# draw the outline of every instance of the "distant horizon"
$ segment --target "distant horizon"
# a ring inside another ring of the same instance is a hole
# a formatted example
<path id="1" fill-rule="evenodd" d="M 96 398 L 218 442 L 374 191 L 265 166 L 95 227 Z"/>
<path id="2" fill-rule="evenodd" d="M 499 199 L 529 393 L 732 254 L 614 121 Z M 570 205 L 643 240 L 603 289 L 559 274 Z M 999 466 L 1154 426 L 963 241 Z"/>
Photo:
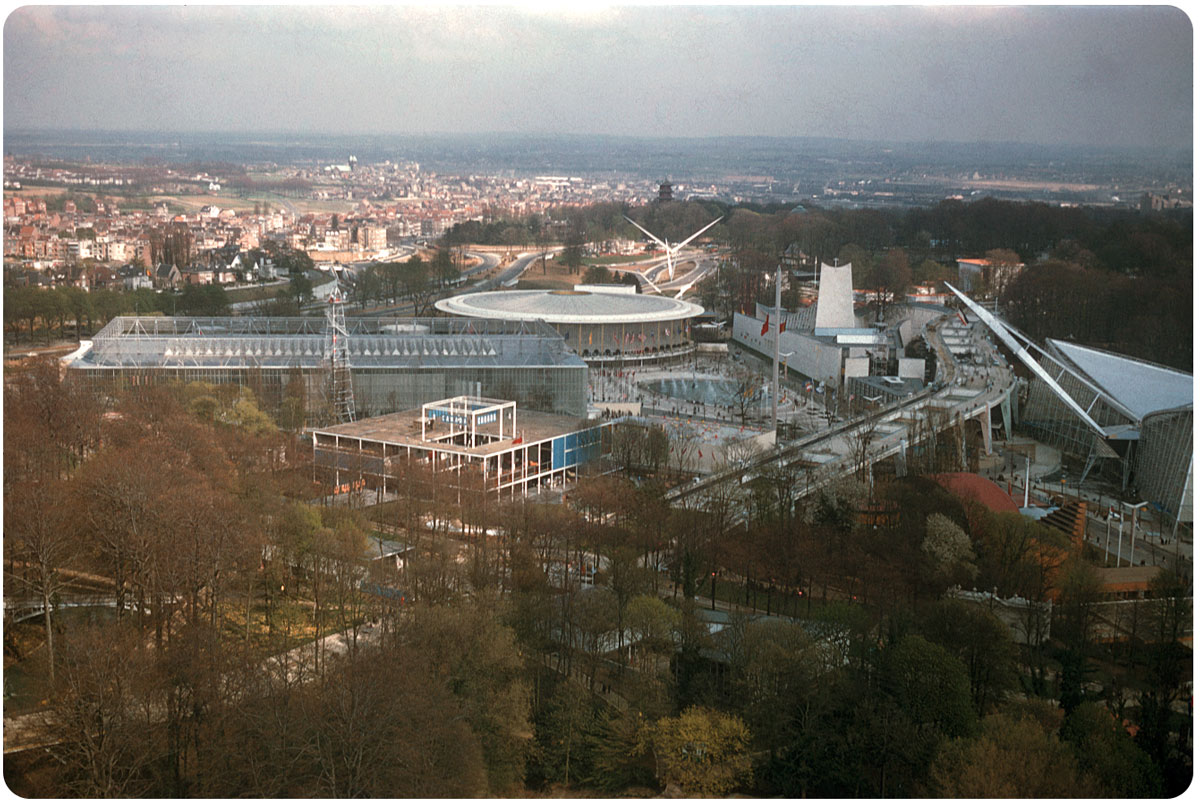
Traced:
<path id="1" fill-rule="evenodd" d="M 584 136 L 706 139 L 730 137 L 813 138 L 841 141 L 1185 149 L 1193 144 L 1193 25 L 1184 10 L 1169 6 L 630 6 L 563 8 L 508 6 L 174 6 L 22 6 L 9 13 L 4 25 L 4 118 L 9 130 L 80 130 L 338 135 L 329 129 L 351 130 L 357 136 Z"/>
<path id="2" fill-rule="evenodd" d="M 366 131 L 358 132 L 288 129 L 173 129 L 5 126 L 3 132 L 5 137 L 12 135 L 55 134 L 140 135 L 162 137 L 201 136 L 241 138 L 251 137 L 338 138 L 385 138 L 389 137 L 481 139 L 496 138 L 531 139 L 605 139 L 635 141 L 670 141 L 693 142 L 738 140 L 759 140 L 783 142 L 823 142 L 883 146 L 932 146 L 1032 149 L 1065 149 L 1099 151 L 1146 151 L 1192 153 L 1192 146 L 1156 144 L 1095 144 L 1075 142 L 1031 142 L 1015 140 L 893 139 L 868 138 L 807 134 L 721 134 L 665 135 L 621 133 L 526 131 Z"/>

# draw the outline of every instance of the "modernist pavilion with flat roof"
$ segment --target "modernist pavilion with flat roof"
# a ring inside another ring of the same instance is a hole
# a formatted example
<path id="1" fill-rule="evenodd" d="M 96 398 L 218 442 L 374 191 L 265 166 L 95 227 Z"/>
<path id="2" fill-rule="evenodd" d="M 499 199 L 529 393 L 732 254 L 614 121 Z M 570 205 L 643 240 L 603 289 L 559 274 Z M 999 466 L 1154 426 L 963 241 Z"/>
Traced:
<path id="1" fill-rule="evenodd" d="M 423 404 L 420 408 L 313 430 L 314 468 L 336 488 L 381 488 L 387 493 L 395 492 L 400 484 L 413 480 L 406 472 L 413 465 L 432 471 L 437 485 L 458 493 L 481 490 L 503 497 L 517 497 L 549 488 L 560 488 L 574 481 L 583 466 L 612 449 L 608 433 L 614 423 L 592 423 L 573 417 L 517 409 L 515 402 L 472 396 L 461 396 Z"/>

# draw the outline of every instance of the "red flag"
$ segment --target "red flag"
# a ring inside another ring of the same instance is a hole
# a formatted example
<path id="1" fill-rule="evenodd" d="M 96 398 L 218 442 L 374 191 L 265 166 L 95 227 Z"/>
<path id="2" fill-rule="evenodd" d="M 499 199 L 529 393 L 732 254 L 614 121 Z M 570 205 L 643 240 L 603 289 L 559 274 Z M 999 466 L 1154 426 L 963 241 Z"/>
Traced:
<path id="1" fill-rule="evenodd" d="M 766 319 L 763 324 L 760 334 L 761 336 L 765 336 L 767 334 L 769 327 L 769 315 L 767 315 Z"/>
<path id="2" fill-rule="evenodd" d="M 697 455 L 698 456 L 696 457 L 701 458 L 703 457 L 702 450 L 701 452 L 698 448 Z"/>

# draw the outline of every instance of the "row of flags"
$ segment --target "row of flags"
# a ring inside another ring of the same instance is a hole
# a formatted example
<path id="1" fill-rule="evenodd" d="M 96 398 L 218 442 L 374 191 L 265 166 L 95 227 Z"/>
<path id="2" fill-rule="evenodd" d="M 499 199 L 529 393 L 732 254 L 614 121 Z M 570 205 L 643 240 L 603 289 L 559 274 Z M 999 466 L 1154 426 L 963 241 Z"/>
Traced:
<path id="1" fill-rule="evenodd" d="M 768 313 L 763 324 L 760 334 L 761 336 L 765 336 L 767 334 L 770 327 L 770 317 Z M 783 318 L 779 325 L 779 330 L 781 334 L 786 328 L 786 318 Z"/>
<path id="2" fill-rule="evenodd" d="M 353 491 L 360 490 L 366 487 L 366 480 L 364 478 L 353 482 L 340 484 L 335 486 L 333 491 L 334 495 L 337 495 L 349 493 Z"/>
<path id="3" fill-rule="evenodd" d="M 645 332 L 631 333 L 633 332 L 625 332 L 623 339 L 623 343 L 645 342 L 646 338 Z M 613 342 L 618 344 L 622 342 L 622 337 L 618 332 L 613 332 L 612 337 Z M 670 337 L 670 332 L 669 328 L 664 328 L 663 337 Z M 592 345 L 593 333 L 589 331 L 588 344 Z M 658 335 L 657 331 L 653 331 L 650 335 L 652 339 L 656 340 Z"/>

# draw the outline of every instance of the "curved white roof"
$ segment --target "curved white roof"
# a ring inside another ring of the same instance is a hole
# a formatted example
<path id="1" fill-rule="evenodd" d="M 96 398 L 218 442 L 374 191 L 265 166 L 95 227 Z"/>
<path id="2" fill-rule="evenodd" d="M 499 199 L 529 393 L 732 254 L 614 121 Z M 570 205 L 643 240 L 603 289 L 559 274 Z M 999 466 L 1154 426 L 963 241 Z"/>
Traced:
<path id="1" fill-rule="evenodd" d="M 703 314 L 703 308 L 696 304 L 659 295 L 596 293 L 581 291 L 537 290 L 485 292 L 461 295 L 437 301 L 435 305 L 440 311 L 464 316 L 510 320 L 543 320 L 549 323 L 588 324 L 610 324 L 656 322 L 687 319 Z"/>

